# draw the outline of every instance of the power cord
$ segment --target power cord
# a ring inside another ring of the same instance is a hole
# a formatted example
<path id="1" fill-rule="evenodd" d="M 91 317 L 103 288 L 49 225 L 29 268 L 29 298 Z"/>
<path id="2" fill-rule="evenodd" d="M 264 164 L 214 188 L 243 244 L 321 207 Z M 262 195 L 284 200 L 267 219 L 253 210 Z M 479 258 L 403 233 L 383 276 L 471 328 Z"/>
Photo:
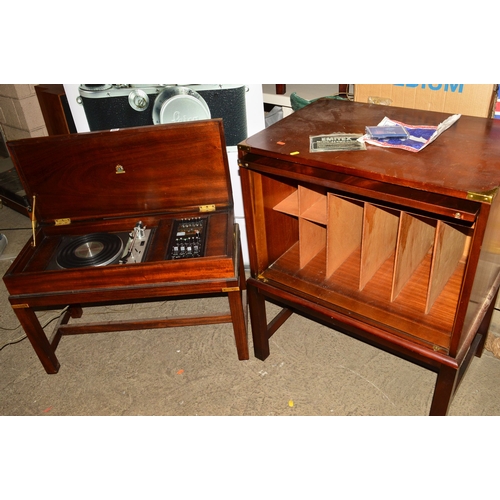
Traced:
<path id="1" fill-rule="evenodd" d="M 7 346 L 16 344 L 22 341 L 28 337 L 24 334 L 23 336 L 11 341 L 4 344 L 4 345 L 0 346 L 0 351 L 7 347 Z M 52 318 L 43 325 L 42 328 L 46 328 L 49 324 L 58 319 L 66 312 L 69 307 L 70 306 L 66 306 L 58 315 Z M 19 324 L 16 328 L 12 328 L 12 329 L 0 327 L 1 330 L 12 331 L 16 330 L 21 327 L 20 326 Z"/>
<path id="2" fill-rule="evenodd" d="M 0 351 L 7 347 L 7 346 L 17 344 L 28 337 L 25 335 L 19 338 L 6 343 L 0 347 Z M 70 306 L 66 306 L 58 315 L 52 318 L 48 321 L 41 327 L 43 328 L 47 327 L 50 323 L 59 318 L 66 312 L 69 307 Z M 111 311 L 121 312 L 120 308 L 115 310 L 111 307 L 107 306 L 104 311 L 94 314 L 107 314 Z M 14 328 L 8 328 L 0 327 L 0 330 L 10 331 L 14 331 L 20 328 L 21 324 Z M 155 306 L 150 305 L 146 308 L 157 307 L 157 303 Z M 133 308 L 138 304 L 132 304 Z M 165 301 L 161 301 L 161 303 L 165 303 Z"/>
<path id="3" fill-rule="evenodd" d="M 23 335 L 23 336 L 19 338 L 9 342 L 5 344 L 0 347 L 0 351 L 4 349 L 6 347 L 10 345 L 12 345 L 16 344 L 20 342 L 26 338 L 28 337 L 25 335 Z"/>

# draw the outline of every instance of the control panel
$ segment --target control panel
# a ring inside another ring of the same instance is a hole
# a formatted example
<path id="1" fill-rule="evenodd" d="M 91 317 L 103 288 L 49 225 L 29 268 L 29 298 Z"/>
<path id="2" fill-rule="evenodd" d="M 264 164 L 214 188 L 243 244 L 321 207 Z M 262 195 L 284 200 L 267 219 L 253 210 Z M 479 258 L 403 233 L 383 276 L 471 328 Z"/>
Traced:
<path id="1" fill-rule="evenodd" d="M 204 256 L 205 246 L 206 229 L 208 218 L 188 218 L 186 219 L 178 219 L 174 220 L 172 235 L 166 258 L 171 260 L 189 258 L 200 257 Z"/>

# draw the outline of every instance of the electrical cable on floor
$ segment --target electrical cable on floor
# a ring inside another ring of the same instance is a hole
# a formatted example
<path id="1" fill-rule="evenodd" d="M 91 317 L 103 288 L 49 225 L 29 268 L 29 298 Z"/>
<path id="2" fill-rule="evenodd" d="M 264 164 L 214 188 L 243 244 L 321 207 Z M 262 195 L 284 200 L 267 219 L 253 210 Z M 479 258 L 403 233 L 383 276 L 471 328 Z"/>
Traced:
<path id="1" fill-rule="evenodd" d="M 0 351 L 6 347 L 10 345 L 17 344 L 28 337 L 25 335 L 19 338 L 6 343 L 0 346 Z M 52 318 L 41 327 L 44 328 L 48 325 L 55 320 L 60 318 L 62 314 L 64 314 L 69 307 L 70 306 L 66 306 L 58 315 Z M 113 311 L 112 307 L 107 306 L 105 311 L 98 313 L 94 314 L 107 314 L 111 311 L 112 313 Z M 18 327 L 12 328 L 8 328 L 0 327 L 0 330 L 13 331 L 21 327 L 21 325 L 16 326 Z M 146 309 L 152 308 L 153 306 L 157 307 L 157 304 L 150 304 Z M 115 312 L 122 312 L 120 309 L 116 309 Z M 164 304 L 168 301 L 161 301 L 162 304 Z M 137 304 L 132 304 L 133 307 Z"/>
<path id="2" fill-rule="evenodd" d="M 28 337 L 25 335 L 23 335 L 23 336 L 19 338 L 9 342 L 1 346 L 0 347 L 0 351 L 4 349 L 6 347 L 10 345 L 12 345 L 16 344 L 20 342 L 26 338 Z"/>
<path id="3" fill-rule="evenodd" d="M 13 328 L 10 328 L 0 327 L 0 330 L 9 331 L 13 331 L 19 328 L 21 326 L 19 325 Z"/>
<path id="4" fill-rule="evenodd" d="M 44 328 L 48 326 L 53 321 L 58 319 L 66 312 L 69 307 L 70 306 L 66 306 L 58 315 L 52 318 L 43 325 L 42 324 L 42 328 Z M 0 346 L 0 351 L 4 349 L 6 347 L 10 345 L 16 344 L 27 338 L 27 337 L 28 336 L 24 335 L 22 337 L 6 343 L 4 345 Z M 15 330 L 21 326 L 19 324 L 18 327 L 10 329 L 2 328 L 0 329 L 5 330 L 11 330 L 11 331 Z"/>

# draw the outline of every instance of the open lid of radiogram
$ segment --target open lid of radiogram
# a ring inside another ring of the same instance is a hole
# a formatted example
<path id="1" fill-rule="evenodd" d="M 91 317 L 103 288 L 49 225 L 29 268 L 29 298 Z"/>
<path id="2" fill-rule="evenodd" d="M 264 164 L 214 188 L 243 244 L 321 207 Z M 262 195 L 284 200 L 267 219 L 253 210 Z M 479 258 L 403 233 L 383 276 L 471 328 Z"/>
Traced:
<path id="1" fill-rule="evenodd" d="M 57 219 L 86 220 L 196 210 L 201 206 L 214 206 L 215 210 L 233 207 L 232 193 L 222 119 L 214 119 L 114 130 L 23 139 L 8 143 L 8 149 L 30 202 L 35 198 L 35 216 L 39 222 L 50 223 Z"/>

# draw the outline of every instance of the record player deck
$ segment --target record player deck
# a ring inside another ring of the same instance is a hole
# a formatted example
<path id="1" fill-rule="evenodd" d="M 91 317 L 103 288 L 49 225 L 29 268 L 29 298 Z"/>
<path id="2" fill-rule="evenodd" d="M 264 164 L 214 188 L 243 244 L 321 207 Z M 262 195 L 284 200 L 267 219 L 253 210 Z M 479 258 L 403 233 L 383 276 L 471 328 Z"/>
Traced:
<path id="1" fill-rule="evenodd" d="M 90 266 L 105 266 L 111 264 L 137 264 L 142 262 L 146 257 L 152 230 L 145 227 L 142 221 L 138 221 L 134 228 L 129 232 L 110 233 L 106 232 L 63 237 L 48 265 L 46 270 L 78 268 Z M 165 259 L 179 259 L 204 257 L 206 229 L 208 218 L 194 217 L 182 219 L 174 219 L 172 232 Z"/>
<path id="2" fill-rule="evenodd" d="M 63 238 L 60 245 L 52 257 L 47 269 L 61 269 L 78 268 L 90 266 L 104 266 L 110 264 L 140 263 L 146 253 L 150 230 L 145 230 L 140 221 L 131 233 L 95 233 Z"/>
<path id="3" fill-rule="evenodd" d="M 9 151 L 32 206 L 33 235 L 4 276 L 10 303 L 47 372 L 56 373 L 60 367 L 55 351 L 62 336 L 69 334 L 131 330 L 232 322 L 238 358 L 248 359 L 246 320 L 245 281 L 238 224 L 234 222 L 232 193 L 222 123 L 218 119 L 173 124 L 18 140 L 8 143 Z M 68 324 L 71 317 L 80 317 L 87 305 L 198 298 L 209 295 L 228 296 L 229 311 L 208 315 L 113 322 Z M 50 336 L 43 330 L 35 313 L 39 309 L 60 309 L 69 306 Z"/>

